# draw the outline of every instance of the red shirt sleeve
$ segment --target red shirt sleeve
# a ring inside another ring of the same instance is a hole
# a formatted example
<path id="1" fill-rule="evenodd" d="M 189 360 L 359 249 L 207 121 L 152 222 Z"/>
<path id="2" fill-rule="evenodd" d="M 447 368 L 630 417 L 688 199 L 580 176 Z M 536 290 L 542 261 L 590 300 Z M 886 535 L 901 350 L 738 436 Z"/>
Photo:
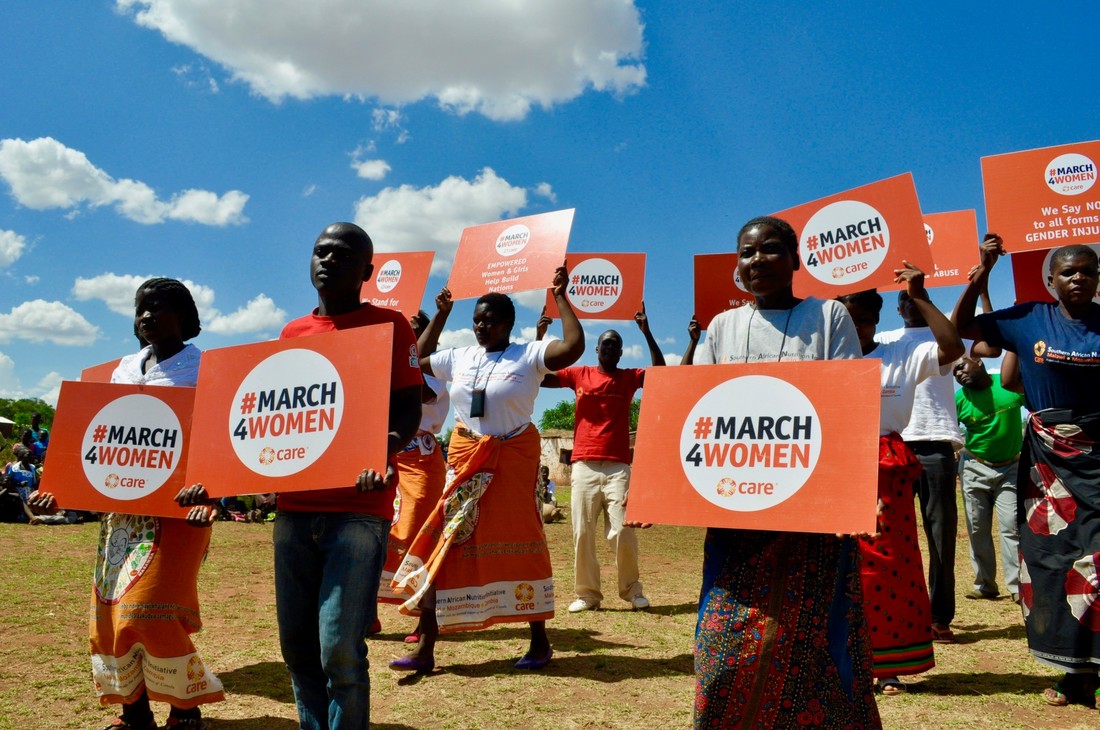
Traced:
<path id="1" fill-rule="evenodd" d="M 420 367 L 415 335 L 408 321 L 399 315 L 393 322 L 394 326 L 393 335 L 393 357 L 391 365 L 391 389 L 396 390 L 408 387 L 421 385 L 423 381 Z"/>

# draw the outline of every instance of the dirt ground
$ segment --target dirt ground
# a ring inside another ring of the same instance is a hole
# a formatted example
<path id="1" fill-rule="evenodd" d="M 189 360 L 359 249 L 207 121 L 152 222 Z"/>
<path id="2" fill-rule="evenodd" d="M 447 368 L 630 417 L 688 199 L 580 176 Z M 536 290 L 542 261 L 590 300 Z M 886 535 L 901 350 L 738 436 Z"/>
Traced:
<path id="1" fill-rule="evenodd" d="M 437 670 L 424 678 L 399 675 L 388 669 L 386 662 L 407 652 L 402 639 L 415 623 L 388 605 L 380 609 L 384 632 L 370 640 L 372 718 L 378 728 L 657 728 L 690 726 L 693 694 L 692 640 L 701 560 L 702 530 L 658 526 L 641 534 L 643 581 L 653 609 L 637 613 L 617 598 L 606 599 L 602 610 L 570 615 L 564 609 L 572 597 L 572 549 L 568 522 L 547 526 L 558 592 L 558 616 L 547 624 L 556 656 L 545 672 L 518 672 L 511 665 L 526 649 L 527 627 L 514 625 L 446 637 L 437 648 Z M 0 728 L 99 728 L 113 717 L 113 708 L 99 707 L 91 687 L 87 649 L 87 610 L 98 529 L 97 524 L 62 527 L 0 526 L 0 551 L 8 579 L 0 584 L 4 608 L 0 615 Z M 1028 657 L 1019 608 L 1008 600 L 974 601 L 961 598 L 971 585 L 965 535 L 959 535 L 957 645 L 936 646 L 937 668 L 910 680 L 908 694 L 878 700 L 887 728 L 1100 728 L 1100 713 L 1080 707 L 1050 708 L 1038 696 L 1057 676 Z M 280 658 L 275 621 L 272 570 L 271 524 L 216 524 L 209 557 L 202 571 L 200 590 L 205 628 L 196 638 L 201 655 L 226 686 L 227 701 L 204 708 L 213 728 L 239 730 L 287 730 L 298 727 L 289 678 Z M 604 592 L 614 595 L 615 578 L 610 555 L 604 550 Z M 167 707 L 153 706 L 163 722 Z"/>

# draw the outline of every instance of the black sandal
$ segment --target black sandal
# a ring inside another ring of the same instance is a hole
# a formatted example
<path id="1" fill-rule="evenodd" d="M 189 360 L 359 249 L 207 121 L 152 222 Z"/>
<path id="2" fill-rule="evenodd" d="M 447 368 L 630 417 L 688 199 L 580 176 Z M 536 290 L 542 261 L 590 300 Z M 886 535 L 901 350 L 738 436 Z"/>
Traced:
<path id="1" fill-rule="evenodd" d="M 157 730 L 158 727 L 155 718 L 150 717 L 148 723 L 141 725 L 135 725 L 120 716 L 118 716 L 107 726 L 102 730 Z"/>

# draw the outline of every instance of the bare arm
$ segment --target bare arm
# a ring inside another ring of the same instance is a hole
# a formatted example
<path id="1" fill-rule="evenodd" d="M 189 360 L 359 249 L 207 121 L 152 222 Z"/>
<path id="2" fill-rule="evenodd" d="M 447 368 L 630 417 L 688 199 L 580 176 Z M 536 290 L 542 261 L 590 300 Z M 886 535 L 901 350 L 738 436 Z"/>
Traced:
<path id="1" fill-rule="evenodd" d="M 417 345 L 420 354 L 419 363 L 421 370 L 429 375 L 433 375 L 430 364 L 430 355 L 437 349 L 438 341 L 453 307 L 453 300 L 448 287 L 443 287 L 435 299 L 437 310 L 420 336 Z"/>
<path id="2" fill-rule="evenodd" d="M 957 330 L 950 320 L 932 303 L 924 286 L 925 274 L 907 261 L 903 261 L 904 268 L 895 270 L 895 282 L 907 284 L 907 292 L 918 312 L 925 320 L 938 345 L 938 359 L 941 366 L 955 361 L 964 354 L 965 348 Z"/>
<path id="3" fill-rule="evenodd" d="M 535 340 L 540 341 L 544 339 L 552 320 L 546 313 L 546 307 L 544 306 L 536 325 L 536 335 Z"/>
<path id="4" fill-rule="evenodd" d="M 682 365 L 692 365 L 696 348 L 701 334 L 701 329 L 697 319 L 694 314 L 689 322 L 688 329 L 689 342 L 681 362 Z"/>
<path id="5" fill-rule="evenodd" d="M 1004 255 L 1003 241 L 1000 236 L 994 233 L 987 233 L 981 245 L 981 261 L 974 272 L 970 282 L 958 300 L 951 318 L 961 337 L 984 343 L 984 338 L 975 320 L 975 309 L 982 290 L 987 291 L 988 277 L 999 256 Z"/>
<path id="6" fill-rule="evenodd" d="M 556 270 L 552 286 L 552 291 L 561 316 L 563 339 L 550 342 L 545 351 L 545 366 L 551 370 L 559 370 L 575 363 L 583 353 L 585 342 L 583 330 L 566 296 L 566 288 L 568 281 L 568 273 L 564 264 Z"/>
<path id="7" fill-rule="evenodd" d="M 1014 353 L 1010 351 L 1004 353 L 1000 374 L 1001 385 L 1004 389 L 1023 394 L 1024 390 L 1023 384 L 1020 374 L 1018 356 Z"/>
<path id="8" fill-rule="evenodd" d="M 635 313 L 634 318 L 646 340 L 651 357 L 651 362 L 653 366 L 663 366 L 666 364 L 663 354 L 660 349 L 651 332 L 646 314 L 644 301 L 642 301 L 640 311 Z"/>

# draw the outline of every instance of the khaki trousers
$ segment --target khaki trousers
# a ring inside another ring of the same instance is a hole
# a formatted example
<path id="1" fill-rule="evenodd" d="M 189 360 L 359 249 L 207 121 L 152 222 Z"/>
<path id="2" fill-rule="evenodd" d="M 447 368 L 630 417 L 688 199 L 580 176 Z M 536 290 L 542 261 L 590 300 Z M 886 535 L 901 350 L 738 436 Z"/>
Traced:
<path id="1" fill-rule="evenodd" d="M 577 597 L 592 603 L 602 601 L 600 566 L 597 558 L 595 542 L 598 519 L 603 514 L 605 526 L 605 537 L 616 560 L 619 597 L 628 601 L 642 594 L 642 585 L 639 579 L 638 544 L 634 529 L 623 526 L 630 474 L 630 465 L 618 461 L 576 461 L 572 466 L 571 512 L 575 554 L 575 592 Z"/>

